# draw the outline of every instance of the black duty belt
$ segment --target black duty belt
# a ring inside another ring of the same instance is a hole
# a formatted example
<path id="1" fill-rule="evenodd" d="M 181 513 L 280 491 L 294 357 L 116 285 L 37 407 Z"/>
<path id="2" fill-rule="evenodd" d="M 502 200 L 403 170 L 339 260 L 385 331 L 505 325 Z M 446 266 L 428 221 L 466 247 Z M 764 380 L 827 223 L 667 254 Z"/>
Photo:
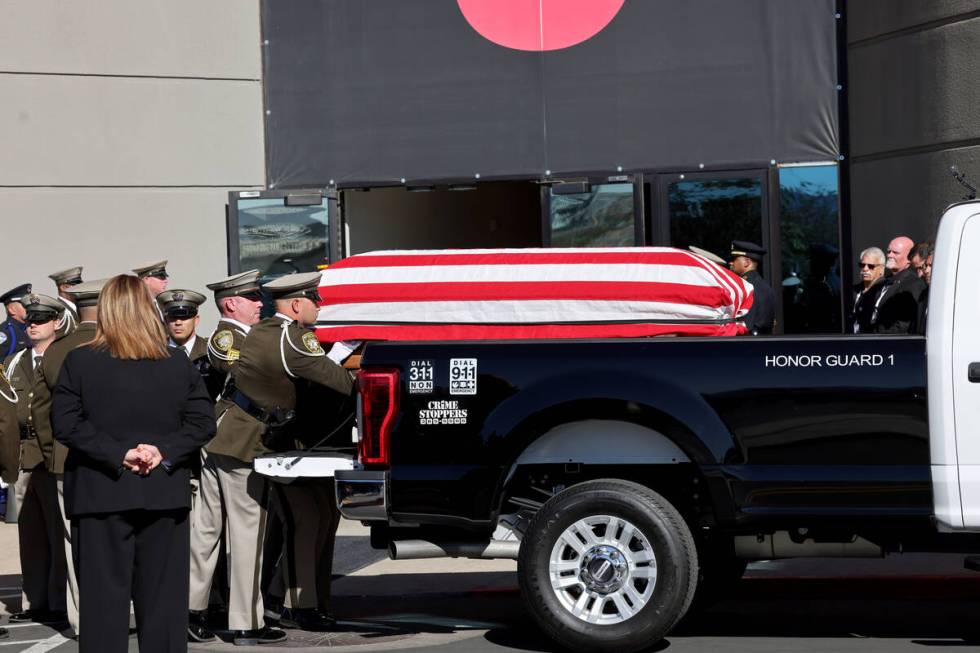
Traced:
<path id="1" fill-rule="evenodd" d="M 248 414 L 263 423 L 270 426 L 275 426 L 282 425 L 291 420 L 295 415 L 294 411 L 290 410 L 285 410 L 278 407 L 270 411 L 262 408 L 253 401 L 236 387 L 226 398 L 239 407 Z"/>

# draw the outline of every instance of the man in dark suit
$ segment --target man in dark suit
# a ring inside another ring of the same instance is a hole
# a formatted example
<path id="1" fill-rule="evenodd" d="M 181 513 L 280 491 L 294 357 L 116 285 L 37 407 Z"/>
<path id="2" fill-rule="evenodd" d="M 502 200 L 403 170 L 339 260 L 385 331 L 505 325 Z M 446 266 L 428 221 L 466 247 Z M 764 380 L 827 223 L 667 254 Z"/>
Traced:
<path id="1" fill-rule="evenodd" d="M 57 495 L 56 479 L 45 467 L 32 414 L 35 374 L 49 346 L 55 341 L 58 324 L 66 307 L 54 298 L 32 294 L 21 299 L 25 306 L 29 334 L 34 346 L 9 356 L 4 364 L 10 382 L 17 394 L 17 408 L 20 437 L 20 470 L 15 488 L 19 547 L 22 575 L 22 611 L 11 614 L 11 623 L 37 621 L 62 621 L 66 620 L 66 560 Z"/>
<path id="2" fill-rule="evenodd" d="M 21 302 L 22 298 L 32 292 L 32 286 L 28 283 L 15 287 L 0 296 L 0 302 L 4 305 L 7 316 L 6 320 L 0 323 L 0 354 L 4 358 L 30 346 L 30 340 L 26 332 L 26 311 Z"/>
<path id="3" fill-rule="evenodd" d="M 77 329 L 72 333 L 59 339 L 49 347 L 36 371 L 32 416 L 47 470 L 55 476 L 62 523 L 63 539 L 67 560 L 72 560 L 71 527 L 65 510 L 64 495 L 64 468 L 68 449 L 54 439 L 51 421 L 51 403 L 54 389 L 65 358 L 70 351 L 92 340 L 95 336 L 98 298 L 106 279 L 82 283 L 72 287 L 69 293 L 78 307 L 80 319 Z M 67 607 L 69 623 L 78 635 L 79 631 L 78 588 L 74 565 L 67 564 L 68 586 Z"/>
<path id="4" fill-rule="evenodd" d="M 750 335 L 772 334 L 775 322 L 775 294 L 772 288 L 766 282 L 757 270 L 766 253 L 765 249 L 754 243 L 736 240 L 731 242 L 731 269 L 754 287 L 753 304 L 745 318 L 745 323 Z"/>
<path id="5" fill-rule="evenodd" d="M 886 268 L 890 274 L 886 279 L 875 302 L 875 307 L 872 317 L 875 333 L 892 334 L 913 334 L 917 332 L 920 312 L 920 300 L 927 287 L 912 266 L 909 256 L 915 242 L 906 236 L 899 236 L 890 241 L 886 254 Z"/>

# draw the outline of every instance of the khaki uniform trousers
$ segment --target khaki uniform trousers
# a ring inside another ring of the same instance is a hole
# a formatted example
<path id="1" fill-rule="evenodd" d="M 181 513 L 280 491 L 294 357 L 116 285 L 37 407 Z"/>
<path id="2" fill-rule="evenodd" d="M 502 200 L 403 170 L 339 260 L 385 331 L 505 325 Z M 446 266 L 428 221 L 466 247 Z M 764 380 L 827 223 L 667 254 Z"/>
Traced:
<path id="1" fill-rule="evenodd" d="M 73 562 L 66 565 L 67 571 L 67 607 L 68 622 L 76 634 L 80 633 L 79 604 L 79 591 L 75 566 Z M 57 500 L 61 518 L 62 536 L 65 557 L 67 561 L 73 561 L 71 533 L 71 525 L 65 511 L 64 492 L 64 474 L 53 474 L 56 480 L 57 494 Z"/>
<path id="2" fill-rule="evenodd" d="M 18 521 L 18 534 L 23 593 L 22 610 L 66 611 L 67 568 L 62 530 L 62 522 L 58 501 L 58 490 L 54 476 L 41 464 L 31 470 L 21 470 L 15 485 L 16 502 L 19 508 Z"/>
<path id="3" fill-rule="evenodd" d="M 284 522 L 284 542 L 282 558 L 272 587 L 284 587 L 284 606 L 288 608 L 319 608 L 325 612 L 329 612 L 334 544 L 340 515 L 336 505 L 333 478 L 289 484 L 274 484 L 276 507 Z"/>
<path id="4" fill-rule="evenodd" d="M 201 611 L 206 609 L 220 552 L 222 527 L 224 522 L 229 565 L 229 603 L 228 622 L 230 630 L 250 630 L 264 626 L 262 595 L 260 589 L 263 538 L 265 533 L 267 488 L 265 478 L 253 470 L 252 465 L 231 457 L 202 451 L 201 475 L 192 518 L 189 609 Z"/>

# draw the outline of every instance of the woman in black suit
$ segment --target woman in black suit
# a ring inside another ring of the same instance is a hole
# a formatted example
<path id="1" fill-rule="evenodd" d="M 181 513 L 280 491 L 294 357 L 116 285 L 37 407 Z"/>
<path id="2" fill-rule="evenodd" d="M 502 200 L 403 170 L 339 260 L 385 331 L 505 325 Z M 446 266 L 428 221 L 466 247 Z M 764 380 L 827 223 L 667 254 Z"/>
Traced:
<path id="1" fill-rule="evenodd" d="M 52 420 L 55 437 L 69 448 L 65 471 L 65 509 L 72 522 L 73 556 L 79 583 L 81 653 L 121 653 L 128 650 L 129 602 L 134 602 L 140 652 L 186 652 L 189 570 L 190 463 L 215 432 L 213 407 L 203 381 L 182 351 L 166 347 L 166 336 L 150 295 L 137 277 L 121 275 L 106 282 L 99 299 L 95 340 L 67 354 L 53 395 Z"/>

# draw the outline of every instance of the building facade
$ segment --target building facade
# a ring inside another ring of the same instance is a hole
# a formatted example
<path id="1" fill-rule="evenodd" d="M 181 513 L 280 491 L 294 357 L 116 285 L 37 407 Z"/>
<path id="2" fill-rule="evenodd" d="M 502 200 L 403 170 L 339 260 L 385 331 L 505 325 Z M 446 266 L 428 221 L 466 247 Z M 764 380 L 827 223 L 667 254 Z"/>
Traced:
<path id="1" fill-rule="evenodd" d="M 763 271 L 781 296 L 780 325 L 789 332 L 839 330 L 841 315 L 813 325 L 798 308 L 807 281 L 837 283 L 841 307 L 859 250 L 903 233 L 927 241 L 943 208 L 967 192 L 949 174 L 951 164 L 980 183 L 980 122 L 973 117 L 980 55 L 980 0 L 805 0 L 693 0 L 684 3 L 596 0 L 582 4 L 583 25 L 551 30 L 550 13 L 577 2 L 541 0 L 537 18 L 499 15 L 486 0 L 298 0 L 288 3 L 254 0 L 104 2 L 84 7 L 58 0 L 13 0 L 0 27 L 0 204 L 6 243 L 3 287 L 31 281 L 40 292 L 54 293 L 46 274 L 66 266 L 84 264 L 86 279 L 108 276 L 150 259 L 168 258 L 173 287 L 196 288 L 242 265 L 260 265 L 275 273 L 311 267 L 324 256 L 390 248 L 661 245 L 700 246 L 723 255 L 731 238 L 755 240 L 770 249 Z M 332 207 L 286 206 L 288 193 L 312 189 L 336 194 Z M 204 330 L 217 319 L 211 306 L 204 311 Z"/>

